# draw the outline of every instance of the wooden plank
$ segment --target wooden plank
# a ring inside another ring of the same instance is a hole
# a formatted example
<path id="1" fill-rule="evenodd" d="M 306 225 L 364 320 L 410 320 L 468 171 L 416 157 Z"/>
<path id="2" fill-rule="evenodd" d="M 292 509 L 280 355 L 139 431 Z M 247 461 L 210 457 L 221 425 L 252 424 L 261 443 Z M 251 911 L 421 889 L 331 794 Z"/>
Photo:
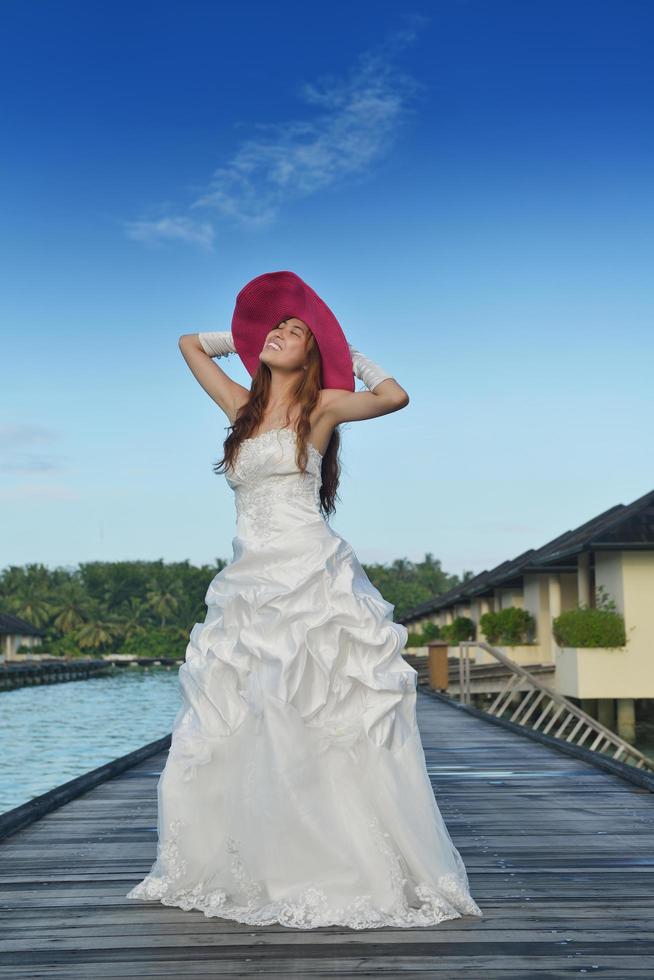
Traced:
<path id="1" fill-rule="evenodd" d="M 167 754 L 160 750 L 0 841 L 0 970 L 3 978 L 76 977 L 247 977 L 254 976 L 426 978 L 565 978 L 585 973 L 624 979 L 654 976 L 654 794 L 608 771 L 497 726 L 418 691 L 418 717 L 428 769 L 441 813 L 466 863 L 472 892 L 484 912 L 483 920 L 467 917 L 416 929 L 353 930 L 339 927 L 302 931 L 275 924 L 259 928 L 152 903 L 131 903 L 124 894 L 151 867 L 156 847 L 156 784 Z"/>
<path id="2" fill-rule="evenodd" d="M 309 977 L 313 980 L 326 980 L 337 976 L 341 980 L 379 976 L 392 978 L 401 976 L 403 980 L 427 980 L 430 976 L 447 980 L 530 980 L 539 976 L 551 980 L 570 980 L 588 974 L 612 980 L 652 980 L 651 971 L 633 964 L 631 960 L 623 968 L 595 962 L 587 969 L 582 963 L 564 968 L 542 968 L 540 964 L 529 961 L 526 965 L 514 968 L 509 965 L 489 969 L 487 963 L 466 964 L 450 958 L 417 964 L 410 968 L 390 964 L 390 969 L 368 966 L 367 962 L 352 964 L 347 970 L 341 960 L 329 965 L 332 969 L 326 970 L 324 965 L 308 970 L 305 961 L 296 958 L 288 962 L 280 961 L 273 964 L 263 972 L 246 972 L 248 964 L 238 963 L 230 969 L 227 963 L 222 963 L 218 974 L 210 961 L 185 964 L 181 973 L 179 964 L 138 964 L 138 970 L 121 963 L 94 963 L 92 978 L 121 978 L 125 980 L 138 980 L 142 977 L 170 980 L 185 980 L 189 977 L 224 978 L 235 980 L 251 976 L 278 977 Z M 2 973 L 3 980 L 38 980 L 49 977 L 71 979 L 90 980 L 90 975 L 72 963 L 62 967 L 16 969 Z"/>

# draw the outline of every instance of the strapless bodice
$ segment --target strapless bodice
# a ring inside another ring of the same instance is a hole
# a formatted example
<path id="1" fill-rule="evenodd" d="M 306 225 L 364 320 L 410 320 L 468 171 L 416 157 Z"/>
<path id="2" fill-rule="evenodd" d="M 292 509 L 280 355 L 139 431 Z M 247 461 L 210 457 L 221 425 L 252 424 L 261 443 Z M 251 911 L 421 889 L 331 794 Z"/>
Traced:
<path id="1" fill-rule="evenodd" d="M 268 544 L 274 537 L 297 529 L 310 523 L 326 522 L 320 510 L 320 489 L 322 482 L 322 456 L 313 445 L 309 444 L 306 474 L 301 472 L 295 460 L 297 442 L 295 430 L 287 428 L 276 428 L 247 439 L 242 442 L 233 466 L 227 468 L 225 475 L 227 482 L 234 492 L 237 522 L 237 537 L 246 539 L 252 546 Z"/>

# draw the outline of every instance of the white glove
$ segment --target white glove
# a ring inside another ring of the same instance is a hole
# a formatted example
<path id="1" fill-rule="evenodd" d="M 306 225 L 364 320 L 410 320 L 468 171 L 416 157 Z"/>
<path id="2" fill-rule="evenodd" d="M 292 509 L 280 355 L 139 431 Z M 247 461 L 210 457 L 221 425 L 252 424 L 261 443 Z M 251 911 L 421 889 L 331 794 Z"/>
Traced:
<path id="1" fill-rule="evenodd" d="M 198 339 L 204 351 L 212 357 L 220 358 L 236 352 L 231 330 L 221 332 L 206 332 L 198 333 Z"/>
<path id="2" fill-rule="evenodd" d="M 354 375 L 365 384 L 365 385 L 371 392 L 383 381 L 393 376 L 386 372 L 381 367 L 348 343 L 352 359 Z"/>

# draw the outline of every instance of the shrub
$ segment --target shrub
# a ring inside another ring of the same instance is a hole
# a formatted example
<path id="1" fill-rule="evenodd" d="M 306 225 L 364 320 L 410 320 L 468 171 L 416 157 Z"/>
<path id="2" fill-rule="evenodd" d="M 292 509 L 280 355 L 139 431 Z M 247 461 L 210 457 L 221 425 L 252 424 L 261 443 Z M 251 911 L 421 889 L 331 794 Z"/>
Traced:
<path id="1" fill-rule="evenodd" d="M 518 607 L 509 607 L 495 612 L 486 612 L 480 618 L 480 628 L 490 644 L 516 645 L 527 642 L 532 638 L 535 630 L 535 619 L 529 611 Z"/>
<path id="2" fill-rule="evenodd" d="M 47 640 L 44 644 L 42 652 L 46 652 L 53 657 L 57 656 L 67 658 L 78 657 L 87 658 L 92 655 L 85 651 L 81 650 L 74 630 L 58 637 Z"/>
<path id="3" fill-rule="evenodd" d="M 493 645 L 499 643 L 500 639 L 500 625 L 497 617 L 497 613 L 493 612 L 486 612 L 481 615 L 479 622 L 480 629 L 489 644 Z"/>
<path id="4" fill-rule="evenodd" d="M 139 657 L 149 657 L 154 659 L 165 658 L 183 658 L 188 640 L 186 632 L 177 626 L 164 626 L 162 627 L 153 627 L 140 634 L 136 634 L 125 641 L 119 653 L 129 654 Z"/>
<path id="5" fill-rule="evenodd" d="M 592 608 L 584 605 L 574 609 L 563 612 L 553 620 L 553 634 L 557 644 L 561 647 L 623 647 L 626 643 L 626 636 L 624 619 L 620 613 L 611 610 Z"/>
<path id="6" fill-rule="evenodd" d="M 441 639 L 441 626 L 432 622 L 427 622 L 423 628 L 422 635 L 426 643 L 434 639 Z"/>
<path id="7" fill-rule="evenodd" d="M 626 643 L 626 633 L 624 619 L 621 613 L 617 611 L 616 602 L 601 584 L 595 588 L 595 606 L 591 607 L 586 603 L 579 604 L 575 609 L 565 611 L 553 620 L 552 629 L 556 643 L 561 647 L 605 647 L 610 648 L 623 647 Z"/>
<path id="8" fill-rule="evenodd" d="M 441 628 L 438 624 L 431 622 L 426 622 L 421 632 L 409 633 L 407 643 L 407 647 L 421 647 L 426 645 L 430 640 L 441 638 Z"/>
<path id="9" fill-rule="evenodd" d="M 475 625 L 473 620 L 468 617 L 458 616 L 453 621 L 453 622 L 442 627 L 441 632 L 442 638 L 448 640 L 449 643 L 453 645 L 465 640 L 474 639 L 475 631 Z"/>

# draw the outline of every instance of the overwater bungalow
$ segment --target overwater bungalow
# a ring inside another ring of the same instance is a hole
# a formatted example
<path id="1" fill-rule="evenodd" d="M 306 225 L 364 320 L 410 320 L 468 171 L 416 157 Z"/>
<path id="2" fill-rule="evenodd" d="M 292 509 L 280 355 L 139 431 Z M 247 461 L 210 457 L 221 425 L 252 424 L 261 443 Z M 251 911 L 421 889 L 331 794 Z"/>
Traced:
<path id="1" fill-rule="evenodd" d="M 618 504 L 537 548 L 531 549 L 473 577 L 466 582 L 414 608 L 400 620 L 412 634 L 421 634 L 427 624 L 435 624 L 449 636 L 448 655 L 458 660 L 458 642 L 451 634 L 452 624 L 471 631 L 465 639 L 484 640 L 535 675 L 558 693 L 577 701 L 583 709 L 628 740 L 633 740 L 635 727 L 635 699 L 654 699 L 654 490 L 628 505 Z M 611 629 L 620 618 L 624 620 L 623 636 L 617 639 L 599 632 L 592 645 L 579 645 L 566 627 L 566 611 L 610 607 L 616 612 Z M 505 682 L 507 670 L 489 652 L 477 647 L 472 650 L 471 691 L 483 695 L 495 694 Z M 506 642 L 496 635 L 488 636 L 498 622 L 492 614 L 511 608 L 527 611 L 525 636 Z M 426 648 L 413 647 L 412 653 L 428 652 Z"/>

